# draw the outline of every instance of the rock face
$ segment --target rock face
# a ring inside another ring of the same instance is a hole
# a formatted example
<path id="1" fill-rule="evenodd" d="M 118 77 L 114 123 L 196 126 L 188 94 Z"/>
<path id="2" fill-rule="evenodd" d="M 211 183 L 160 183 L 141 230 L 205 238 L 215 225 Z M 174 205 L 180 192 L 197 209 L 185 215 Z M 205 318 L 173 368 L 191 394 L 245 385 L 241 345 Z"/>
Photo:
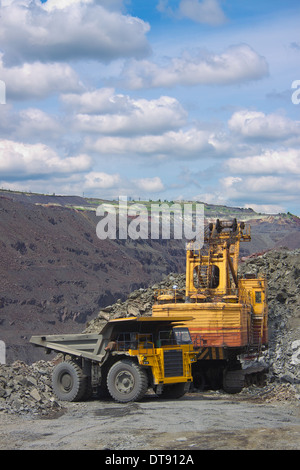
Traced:
<path id="1" fill-rule="evenodd" d="M 32 362 L 42 358 L 38 355 L 38 351 L 28 347 L 28 340 L 32 334 L 58 334 L 64 332 L 80 332 L 87 321 L 95 316 L 100 307 L 114 302 L 119 298 L 125 299 L 130 292 L 139 287 L 145 287 L 161 279 L 162 275 L 174 270 L 182 270 L 184 265 L 184 248 L 181 240 L 133 240 L 100 240 L 96 234 L 96 226 L 99 221 L 95 212 L 78 210 L 54 206 L 47 207 L 13 201 L 0 196 L 0 339 L 6 342 L 7 363 L 16 360 Z"/>

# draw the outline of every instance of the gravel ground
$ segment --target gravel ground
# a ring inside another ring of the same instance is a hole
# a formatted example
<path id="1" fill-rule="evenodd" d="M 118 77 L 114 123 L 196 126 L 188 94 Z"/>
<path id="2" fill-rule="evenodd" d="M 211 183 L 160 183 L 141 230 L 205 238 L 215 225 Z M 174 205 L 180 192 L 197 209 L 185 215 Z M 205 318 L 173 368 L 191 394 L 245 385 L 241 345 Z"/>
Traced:
<path id="1" fill-rule="evenodd" d="M 248 389 L 234 396 L 219 392 L 189 393 L 179 400 L 160 400 L 154 395 L 149 394 L 139 403 L 120 404 L 112 401 L 102 401 L 94 400 L 82 403 L 63 403 L 64 408 L 46 418 L 4 413 L 0 412 L 0 450 L 109 450 L 113 451 L 148 450 L 182 450 L 189 451 L 209 449 L 218 450 L 300 450 L 300 402 L 293 394 L 287 385 L 264 389 Z"/>

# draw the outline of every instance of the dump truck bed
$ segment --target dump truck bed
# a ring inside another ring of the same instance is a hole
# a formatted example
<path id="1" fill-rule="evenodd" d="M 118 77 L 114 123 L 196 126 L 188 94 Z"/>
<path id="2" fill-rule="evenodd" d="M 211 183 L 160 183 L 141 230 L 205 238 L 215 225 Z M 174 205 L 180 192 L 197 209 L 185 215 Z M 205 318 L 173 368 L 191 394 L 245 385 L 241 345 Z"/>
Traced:
<path id="1" fill-rule="evenodd" d="M 96 361 L 101 361 L 105 354 L 100 354 L 102 346 L 103 336 L 99 334 L 68 334 L 64 335 L 31 336 L 30 343 L 46 348 L 49 352 L 54 351 L 86 358 Z"/>
<path id="2" fill-rule="evenodd" d="M 141 331 L 145 332 L 156 327 L 166 326 L 171 325 L 176 326 L 186 319 L 186 317 L 130 317 L 126 318 L 111 320 L 106 324 L 100 333 L 51 335 L 31 336 L 30 343 L 45 348 L 49 352 L 54 351 L 75 356 L 89 359 L 94 361 L 101 362 L 106 355 L 105 348 L 110 340 L 114 332 L 124 329 L 132 330 L 134 325 L 136 331 Z"/>

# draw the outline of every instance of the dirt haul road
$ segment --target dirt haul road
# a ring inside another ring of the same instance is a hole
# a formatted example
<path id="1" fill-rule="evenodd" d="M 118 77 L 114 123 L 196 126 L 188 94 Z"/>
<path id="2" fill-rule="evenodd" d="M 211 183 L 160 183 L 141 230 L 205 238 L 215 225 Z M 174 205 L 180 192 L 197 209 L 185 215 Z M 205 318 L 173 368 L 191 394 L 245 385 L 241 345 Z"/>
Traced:
<path id="1" fill-rule="evenodd" d="M 300 450 L 300 409 L 299 400 L 266 400 L 257 395 L 252 396 L 248 392 L 233 396 L 218 392 L 190 393 L 179 400 L 160 400 L 154 395 L 148 395 L 139 403 L 120 404 L 112 401 L 102 401 L 94 400 L 83 403 L 66 403 L 64 409 L 55 415 L 46 418 L 0 413 L 0 450 L 109 450 L 113 451 L 132 450 L 179 450 L 192 451 L 202 449 L 227 450 Z"/>

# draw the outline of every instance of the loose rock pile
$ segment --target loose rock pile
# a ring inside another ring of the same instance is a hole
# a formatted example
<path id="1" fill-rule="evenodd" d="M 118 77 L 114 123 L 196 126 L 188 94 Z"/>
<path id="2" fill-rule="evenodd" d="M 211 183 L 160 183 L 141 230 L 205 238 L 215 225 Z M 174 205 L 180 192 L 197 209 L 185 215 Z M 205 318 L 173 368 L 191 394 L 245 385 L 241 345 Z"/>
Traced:
<path id="1" fill-rule="evenodd" d="M 84 331 L 85 333 L 98 332 L 101 330 L 108 320 L 113 319 L 126 317 L 143 315 L 144 316 L 151 316 L 152 312 L 152 308 L 155 298 L 155 293 L 160 290 L 168 290 L 173 291 L 173 287 L 176 286 L 178 290 L 184 293 L 185 287 L 185 274 L 180 274 L 172 273 L 167 276 L 159 283 L 152 285 L 152 287 L 145 289 L 141 288 L 132 292 L 129 296 L 128 299 L 123 302 L 119 300 L 114 304 L 101 309 L 97 317 L 86 324 L 88 325 Z"/>
<path id="2" fill-rule="evenodd" d="M 61 406 L 56 400 L 52 392 L 51 381 L 51 374 L 54 366 L 53 362 L 41 361 L 35 363 L 29 366 L 19 360 L 10 365 L 0 365 L 0 410 L 8 413 L 12 413 L 36 415 L 48 415 L 56 412 L 60 410 Z"/>
<path id="3" fill-rule="evenodd" d="M 251 273 L 266 276 L 268 284 L 268 315 L 269 337 L 269 346 L 268 351 L 264 354 L 264 358 L 270 369 L 269 380 L 283 383 L 300 384 L 300 249 L 290 251 L 282 249 L 268 252 L 263 255 L 256 258 L 250 258 L 240 265 L 240 274 L 247 273 Z"/>
<path id="4" fill-rule="evenodd" d="M 283 402 L 299 400 L 300 398 L 300 394 L 297 390 L 297 385 L 293 385 L 289 383 L 269 383 L 263 387 L 259 387 L 251 386 L 243 390 L 243 393 L 246 394 L 249 399 L 253 398 L 256 403 L 259 399 L 265 403 Z"/>

